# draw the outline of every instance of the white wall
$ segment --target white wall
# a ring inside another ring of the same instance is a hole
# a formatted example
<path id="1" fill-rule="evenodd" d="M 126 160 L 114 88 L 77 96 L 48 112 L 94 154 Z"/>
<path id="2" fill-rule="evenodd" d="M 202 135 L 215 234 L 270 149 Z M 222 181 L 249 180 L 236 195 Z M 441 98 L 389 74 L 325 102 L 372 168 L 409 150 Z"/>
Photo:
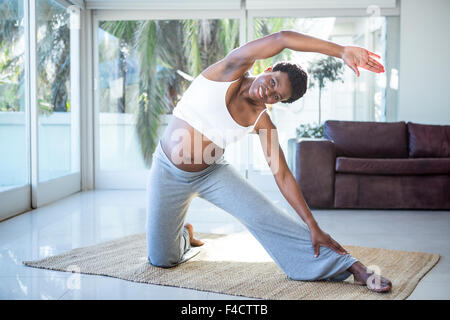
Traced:
<path id="1" fill-rule="evenodd" d="M 410 121 L 429 124 L 450 124 L 450 0 L 401 0 L 400 44 L 399 105 L 397 115 L 397 120 Z"/>

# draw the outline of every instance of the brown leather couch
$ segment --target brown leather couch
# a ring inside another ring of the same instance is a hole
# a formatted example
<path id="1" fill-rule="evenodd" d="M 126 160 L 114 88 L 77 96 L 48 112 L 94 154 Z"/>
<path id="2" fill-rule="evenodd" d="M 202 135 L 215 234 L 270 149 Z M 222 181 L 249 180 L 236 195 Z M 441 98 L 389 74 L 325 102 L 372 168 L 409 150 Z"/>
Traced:
<path id="1" fill-rule="evenodd" d="M 377 122 L 333 121 L 329 120 L 324 123 L 325 139 L 302 139 L 290 141 L 290 145 L 292 157 L 290 162 L 291 168 L 309 206 L 313 208 L 354 208 L 377 209 L 450 209 L 450 126 L 426 125 L 409 122 L 395 122 L 387 123 Z"/>

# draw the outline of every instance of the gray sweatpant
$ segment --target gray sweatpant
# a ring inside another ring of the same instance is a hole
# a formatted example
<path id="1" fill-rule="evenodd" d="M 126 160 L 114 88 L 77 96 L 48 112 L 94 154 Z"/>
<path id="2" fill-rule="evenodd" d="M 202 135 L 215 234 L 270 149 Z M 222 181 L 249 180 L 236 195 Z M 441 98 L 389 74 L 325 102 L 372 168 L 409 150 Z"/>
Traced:
<path id="1" fill-rule="evenodd" d="M 287 214 L 277 207 L 263 194 L 247 181 L 223 157 L 205 169 L 197 172 L 187 172 L 176 167 L 168 158 L 159 143 L 153 155 L 153 161 L 147 186 L 147 223 L 146 221 L 148 259 L 151 264 L 160 267 L 173 267 L 192 256 L 188 233 L 184 227 L 185 219 L 191 201 L 198 196 L 208 201 L 229 213 L 240 221 L 262 245 L 275 262 L 290 278 L 296 280 L 322 280 L 343 281 L 351 275 L 347 270 L 357 260 L 349 254 L 341 255 L 326 247 L 321 247 L 319 257 L 315 258 L 308 228 L 300 219 Z"/>

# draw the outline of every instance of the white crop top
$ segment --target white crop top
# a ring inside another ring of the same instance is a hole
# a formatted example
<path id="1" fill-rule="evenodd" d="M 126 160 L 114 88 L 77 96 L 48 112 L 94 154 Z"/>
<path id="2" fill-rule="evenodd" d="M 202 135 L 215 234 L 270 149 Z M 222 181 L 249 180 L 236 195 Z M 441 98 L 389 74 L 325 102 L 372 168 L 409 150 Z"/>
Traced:
<path id="1" fill-rule="evenodd" d="M 261 112 L 253 125 L 246 127 L 239 125 L 232 117 L 226 105 L 226 94 L 229 87 L 235 81 L 223 82 L 213 81 L 206 78 L 201 74 L 195 78 L 182 97 L 173 111 L 174 116 L 185 121 L 221 148 L 225 148 L 229 144 L 238 140 L 247 134 L 253 131 L 254 127 L 263 113 L 267 108 Z"/>

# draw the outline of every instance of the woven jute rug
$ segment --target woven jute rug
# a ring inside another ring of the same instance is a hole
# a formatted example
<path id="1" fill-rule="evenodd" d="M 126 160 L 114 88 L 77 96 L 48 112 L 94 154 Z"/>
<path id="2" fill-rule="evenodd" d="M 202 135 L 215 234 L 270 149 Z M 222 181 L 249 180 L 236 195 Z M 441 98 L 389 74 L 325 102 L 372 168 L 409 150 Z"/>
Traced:
<path id="1" fill-rule="evenodd" d="M 266 299 L 347 299 L 406 299 L 412 292 L 420 280 L 439 261 L 439 254 L 400 251 L 352 246 L 344 246 L 349 252 L 367 266 L 391 280 L 393 284 L 392 292 L 385 294 L 373 293 L 364 287 L 353 284 L 353 276 L 342 282 L 316 281 L 315 282 L 290 280 L 270 258 L 249 233 L 241 233 L 229 235 L 203 234 L 196 233 L 196 237 L 205 241 L 205 245 L 200 248 L 200 253 L 186 262 L 172 268 L 157 268 L 147 262 L 145 233 L 142 233 L 87 247 L 75 249 L 69 252 L 40 260 L 22 262 L 27 266 L 61 271 L 78 272 L 86 274 L 109 276 L 136 282 L 178 287 L 248 297 Z"/>

